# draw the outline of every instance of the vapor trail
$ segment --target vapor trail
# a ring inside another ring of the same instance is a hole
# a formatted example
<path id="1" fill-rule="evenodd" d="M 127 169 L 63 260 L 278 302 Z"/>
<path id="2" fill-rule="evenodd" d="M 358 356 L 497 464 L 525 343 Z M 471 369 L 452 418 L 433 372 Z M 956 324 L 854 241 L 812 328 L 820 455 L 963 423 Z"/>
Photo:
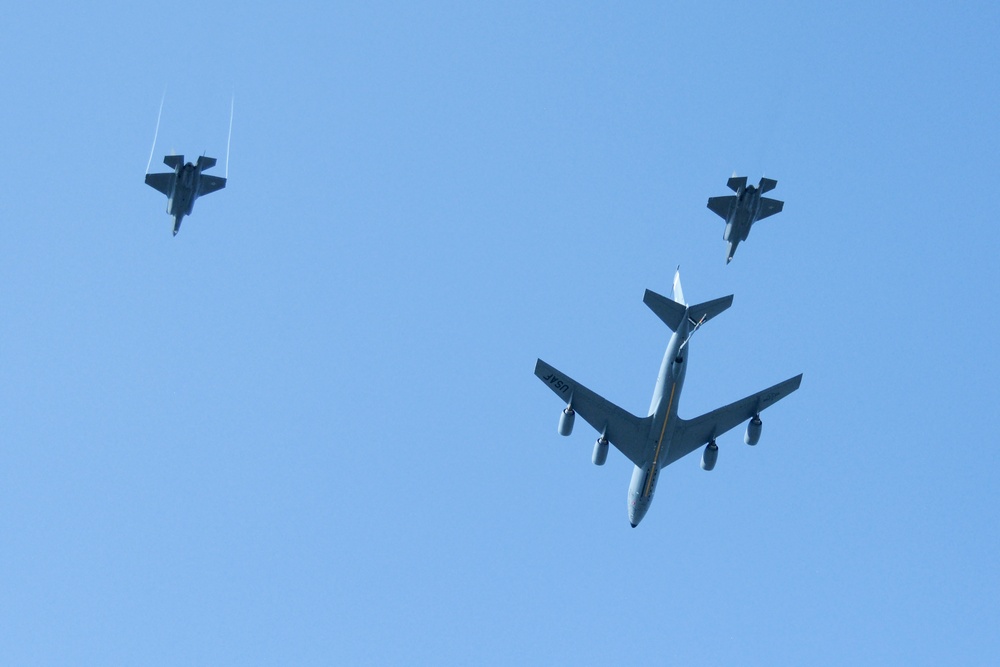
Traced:
<path id="1" fill-rule="evenodd" d="M 228 181 L 228 170 L 230 151 L 231 140 L 233 119 L 234 101 L 234 94 L 231 99 L 231 109 L 229 129 L 229 133 L 227 141 L 227 145 L 225 177 L 226 177 Z"/>
<path id="2" fill-rule="evenodd" d="M 148 174 L 151 163 L 152 158 L 155 148 L 162 111 L 163 106 L 165 98 L 165 89 L 163 95 L 161 98 L 161 103 L 159 108 L 156 126 L 156 129 L 154 133 L 154 139 L 149 158 L 147 165 L 146 174 Z"/>

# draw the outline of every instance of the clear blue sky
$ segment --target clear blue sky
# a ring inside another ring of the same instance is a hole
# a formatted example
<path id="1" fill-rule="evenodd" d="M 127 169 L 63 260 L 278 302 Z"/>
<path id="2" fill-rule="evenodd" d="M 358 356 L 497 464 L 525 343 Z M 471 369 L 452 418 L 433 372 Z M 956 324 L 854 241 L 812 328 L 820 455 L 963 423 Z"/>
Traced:
<path id="1" fill-rule="evenodd" d="M 202 4 L 19 3 L 7 9 L 2 38 L 4 230 L 0 243 L 0 662 L 13 665 L 542 664 L 997 664 L 1000 659 L 1000 540 L 996 218 L 1000 7 L 995 3 L 830 4 L 589 2 L 367 3 L 327 7 Z M 641 303 L 644 288 L 667 292 L 677 264 L 692 302 L 735 293 L 734 306 L 695 337 L 680 414 L 689 418 L 803 371 L 802 389 L 767 413 L 761 445 L 746 448 L 737 429 L 721 439 L 718 468 L 705 474 L 695 454 L 665 470 L 650 513 L 636 531 L 628 526 L 625 499 L 632 464 L 614 450 L 603 469 L 589 463 L 594 434 L 582 423 L 570 439 L 556 435 L 559 402 L 531 374 L 539 356 L 635 413 L 646 410 L 669 331 Z M 236 95 L 229 187 L 199 202 L 175 239 L 163 197 L 142 182 L 163 90 L 167 90 L 153 170 L 166 152 L 224 157 L 231 96 Z M 785 212 L 761 224 L 727 267 L 721 222 L 704 205 L 732 173 L 777 178 Z"/>

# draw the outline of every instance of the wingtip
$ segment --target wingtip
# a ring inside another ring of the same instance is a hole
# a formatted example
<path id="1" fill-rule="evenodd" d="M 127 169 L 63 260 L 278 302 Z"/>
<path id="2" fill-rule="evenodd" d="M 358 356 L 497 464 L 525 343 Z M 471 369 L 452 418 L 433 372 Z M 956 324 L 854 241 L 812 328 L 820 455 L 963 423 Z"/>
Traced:
<path id="1" fill-rule="evenodd" d="M 789 387 L 788 392 L 790 393 L 795 391 L 800 388 L 803 375 L 802 372 L 786 381 Z"/>

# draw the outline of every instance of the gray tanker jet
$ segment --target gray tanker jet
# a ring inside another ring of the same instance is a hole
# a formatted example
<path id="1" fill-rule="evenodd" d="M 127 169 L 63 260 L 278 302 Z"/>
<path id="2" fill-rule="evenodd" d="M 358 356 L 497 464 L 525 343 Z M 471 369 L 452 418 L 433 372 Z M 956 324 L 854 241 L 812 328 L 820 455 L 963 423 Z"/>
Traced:
<path id="1" fill-rule="evenodd" d="M 673 300 L 646 289 L 643 301 L 674 332 L 669 341 L 659 372 L 648 415 L 640 418 L 615 405 L 539 359 L 534 373 L 567 404 L 560 417 L 558 431 L 563 436 L 571 435 L 576 412 L 600 434 L 594 446 L 592 460 L 597 466 L 606 463 L 609 442 L 634 464 L 627 500 L 630 525 L 635 528 L 646 513 L 652 500 L 660 470 L 704 445 L 701 467 L 706 470 L 714 469 L 718 454 L 716 438 L 749 419 L 744 439 L 747 445 L 757 445 L 762 429 L 761 412 L 800 387 L 802 374 L 691 420 L 679 418 L 677 408 L 686 370 L 688 349 L 691 337 L 700 326 L 729 307 L 733 300 L 733 295 L 689 307 L 684 300 L 678 272 L 674 279 Z"/>
<path id="2" fill-rule="evenodd" d="M 200 196 L 212 193 L 225 187 L 227 179 L 201 173 L 217 164 L 217 159 L 200 155 L 195 165 L 189 162 L 185 164 L 183 156 L 171 155 L 164 158 L 164 164 L 175 169 L 173 173 L 146 173 L 145 182 L 168 197 L 167 212 L 174 217 L 173 236 L 178 233 L 183 216 L 191 214 L 195 200 Z"/>
<path id="3" fill-rule="evenodd" d="M 706 206 L 726 221 L 726 225 L 723 238 L 729 243 L 728 247 L 727 264 L 731 261 L 739 243 L 747 239 L 752 225 L 758 221 L 782 211 L 784 202 L 760 196 L 775 188 L 778 181 L 761 177 L 757 187 L 746 185 L 747 178 L 733 175 L 727 182 L 728 187 L 735 192 L 735 196 L 710 197 Z"/>

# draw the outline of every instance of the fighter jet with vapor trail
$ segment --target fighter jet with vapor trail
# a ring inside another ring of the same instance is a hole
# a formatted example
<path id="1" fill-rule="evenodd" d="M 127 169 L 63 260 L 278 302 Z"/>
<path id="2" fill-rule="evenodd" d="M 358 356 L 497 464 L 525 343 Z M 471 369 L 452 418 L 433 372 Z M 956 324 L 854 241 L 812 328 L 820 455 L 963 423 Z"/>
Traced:
<path id="1" fill-rule="evenodd" d="M 224 188 L 227 182 L 226 178 L 202 174 L 203 171 L 215 166 L 218 161 L 214 158 L 200 156 L 195 164 L 185 163 L 183 155 L 169 155 L 164 158 L 165 164 L 175 170 L 171 173 L 146 173 L 145 182 L 168 197 L 166 212 L 174 217 L 173 236 L 178 233 L 183 216 L 191 214 L 195 200 L 199 197 Z"/>
<path id="2" fill-rule="evenodd" d="M 558 431 L 561 435 L 570 436 L 577 413 L 599 433 L 592 455 L 593 464 L 604 465 L 610 442 L 634 464 L 627 500 L 629 521 L 633 528 L 643 519 L 651 503 L 661 469 L 705 445 L 700 467 L 708 471 L 714 469 L 718 454 L 717 438 L 743 422 L 749 420 L 744 438 L 747 445 L 757 445 L 762 429 L 761 412 L 797 389 L 801 382 L 801 374 L 740 400 L 691 420 L 679 418 L 677 408 L 686 371 L 690 342 L 693 334 L 705 323 L 728 308 L 734 299 L 732 295 L 692 306 L 687 305 L 684 299 L 678 270 L 673 282 L 673 300 L 646 289 L 643 301 L 673 332 L 661 364 L 648 415 L 640 418 L 615 405 L 540 359 L 536 362 L 535 373 L 566 405 L 560 417 Z"/>
<path id="3" fill-rule="evenodd" d="M 735 192 L 735 196 L 722 196 L 709 198 L 707 206 L 726 221 L 726 225 L 723 238 L 728 242 L 727 264 L 731 261 L 739 243 L 747 239 L 752 225 L 758 221 L 782 211 L 784 202 L 760 196 L 776 187 L 778 181 L 761 177 L 757 187 L 746 185 L 747 177 L 738 177 L 734 174 L 727 182 L 728 187 Z"/>

